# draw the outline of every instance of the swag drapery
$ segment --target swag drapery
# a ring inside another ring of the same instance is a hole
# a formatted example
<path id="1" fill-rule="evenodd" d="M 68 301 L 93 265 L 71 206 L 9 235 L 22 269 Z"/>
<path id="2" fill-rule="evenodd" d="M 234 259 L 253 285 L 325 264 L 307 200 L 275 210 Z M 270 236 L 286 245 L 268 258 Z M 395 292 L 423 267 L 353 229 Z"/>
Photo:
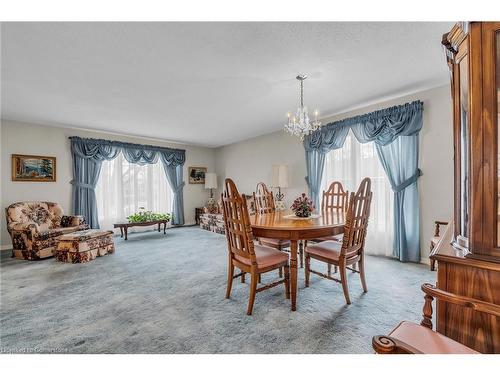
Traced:
<path id="1" fill-rule="evenodd" d="M 176 225 L 184 225 L 183 190 L 184 185 L 183 176 L 183 166 L 185 162 L 185 150 L 160 147 L 99 139 L 74 137 L 70 137 L 73 162 L 73 179 L 71 183 L 73 187 L 73 207 L 75 214 L 84 215 L 92 228 L 99 228 L 95 188 L 98 180 L 103 160 L 111 160 L 116 158 L 121 151 L 128 162 L 143 165 L 156 163 L 160 159 L 164 168 L 166 177 L 172 188 L 174 196 L 172 213 L 173 217 L 172 223 Z"/>
<path id="2" fill-rule="evenodd" d="M 319 207 L 319 196 L 325 160 L 325 154 L 332 150 L 341 148 L 350 129 L 360 143 L 375 142 L 378 156 L 391 184 L 394 195 L 394 221 L 393 228 L 394 234 L 393 253 L 400 261 L 420 262 L 419 223 L 419 201 L 417 185 L 417 180 L 421 173 L 418 167 L 418 136 L 423 124 L 423 104 L 420 100 L 409 103 L 330 123 L 309 135 L 304 140 L 307 174 L 306 180 L 309 188 L 310 194 L 317 207 Z"/>

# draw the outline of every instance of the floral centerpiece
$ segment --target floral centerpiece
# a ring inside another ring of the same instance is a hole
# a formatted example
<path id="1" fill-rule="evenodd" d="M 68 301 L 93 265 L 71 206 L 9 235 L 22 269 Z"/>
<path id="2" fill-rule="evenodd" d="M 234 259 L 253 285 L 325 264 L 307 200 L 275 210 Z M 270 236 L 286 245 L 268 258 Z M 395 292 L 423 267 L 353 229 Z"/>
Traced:
<path id="1" fill-rule="evenodd" d="M 151 211 L 146 211 L 144 207 L 140 207 L 138 212 L 135 213 L 127 217 L 127 220 L 131 223 L 138 223 L 154 221 L 161 220 L 165 220 L 170 221 L 172 217 L 169 213 L 164 214 L 158 213 L 154 213 Z"/>
<path id="2" fill-rule="evenodd" d="M 312 212 L 314 211 L 315 207 L 312 200 L 307 197 L 305 193 L 302 193 L 302 195 L 294 200 L 293 205 L 292 203 L 291 209 L 295 214 L 298 217 L 306 217 L 304 218 L 310 217 Z"/>

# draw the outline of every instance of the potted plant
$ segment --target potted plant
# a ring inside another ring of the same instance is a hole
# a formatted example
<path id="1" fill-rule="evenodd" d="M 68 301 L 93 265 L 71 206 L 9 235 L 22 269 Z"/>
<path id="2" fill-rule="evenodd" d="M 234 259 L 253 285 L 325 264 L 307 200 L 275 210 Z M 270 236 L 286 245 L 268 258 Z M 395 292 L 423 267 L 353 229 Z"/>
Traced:
<path id="1" fill-rule="evenodd" d="M 164 214 L 158 213 L 154 213 L 151 211 L 145 211 L 145 207 L 140 207 L 138 212 L 135 213 L 127 217 L 127 220 L 131 223 L 139 223 L 155 221 L 160 220 L 165 220 L 170 221 L 171 219 L 171 214 L 168 213 Z"/>
<path id="2" fill-rule="evenodd" d="M 292 203 L 291 209 L 295 214 L 297 217 L 301 217 L 305 218 L 310 217 L 312 212 L 314 211 L 315 207 L 312 200 L 307 197 L 305 193 L 302 193 L 302 195 L 294 200 L 293 205 Z"/>

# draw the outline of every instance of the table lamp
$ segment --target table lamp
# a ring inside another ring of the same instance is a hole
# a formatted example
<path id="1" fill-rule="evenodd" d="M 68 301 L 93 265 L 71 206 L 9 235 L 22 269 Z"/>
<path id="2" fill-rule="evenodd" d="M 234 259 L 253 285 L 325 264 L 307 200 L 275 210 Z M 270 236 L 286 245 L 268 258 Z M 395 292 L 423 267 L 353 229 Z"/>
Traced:
<path id="1" fill-rule="evenodd" d="M 210 197 L 208 201 L 208 205 L 215 204 L 215 200 L 213 197 L 213 189 L 217 189 L 217 175 L 214 173 L 206 173 L 205 176 L 205 187 L 206 189 L 210 189 Z"/>
<path id="2" fill-rule="evenodd" d="M 273 170 L 272 177 L 273 187 L 278 188 L 278 192 L 276 195 L 276 200 L 275 205 L 277 210 L 284 210 L 286 209 L 284 201 L 284 195 L 280 189 L 288 187 L 288 166 L 284 165 L 273 165 Z"/>

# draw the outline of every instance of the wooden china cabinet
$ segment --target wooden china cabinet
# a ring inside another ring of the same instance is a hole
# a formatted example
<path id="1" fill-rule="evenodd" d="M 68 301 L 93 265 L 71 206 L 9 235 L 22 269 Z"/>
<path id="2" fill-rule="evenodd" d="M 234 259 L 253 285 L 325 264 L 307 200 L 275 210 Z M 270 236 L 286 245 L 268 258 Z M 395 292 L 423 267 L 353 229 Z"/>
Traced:
<path id="1" fill-rule="evenodd" d="M 500 93 L 500 22 L 466 22 L 456 24 L 451 31 L 443 36 L 443 42 L 451 75 L 451 91 L 453 100 L 455 184 L 454 199 L 454 221 L 448 227 L 440 242 L 430 257 L 438 263 L 437 283 L 439 288 L 449 292 L 471 297 L 500 305 L 500 125 L 499 121 Z M 436 327 L 439 332 L 480 352 L 487 353 L 500 353 L 500 318 L 476 312 L 471 309 L 437 301 Z"/>

